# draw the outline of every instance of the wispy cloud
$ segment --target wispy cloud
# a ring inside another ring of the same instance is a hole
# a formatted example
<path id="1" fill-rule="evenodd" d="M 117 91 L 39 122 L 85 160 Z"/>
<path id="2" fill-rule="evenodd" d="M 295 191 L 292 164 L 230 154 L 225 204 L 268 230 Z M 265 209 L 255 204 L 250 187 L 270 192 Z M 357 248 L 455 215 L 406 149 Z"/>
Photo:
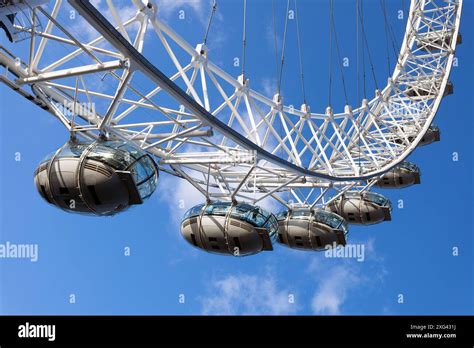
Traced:
<path id="1" fill-rule="evenodd" d="M 86 41 L 90 41 L 100 36 L 100 35 L 83 17 L 76 15 L 76 23 L 71 27 L 71 31 L 79 37 Z M 113 5 L 117 11 L 119 18 L 124 22 L 136 16 L 138 10 L 136 6 L 129 2 L 115 1 Z M 117 25 L 113 17 L 107 2 L 102 0 L 94 0 L 90 3 L 101 12 L 112 25 Z M 131 37 L 136 34 L 138 27 L 138 22 L 131 24 L 126 30 Z M 68 10 L 72 10 L 69 4 L 67 6 Z"/>
<path id="2" fill-rule="evenodd" d="M 277 53 L 280 54 L 283 43 L 283 38 L 277 32 L 283 28 L 278 27 L 283 24 L 277 22 L 276 25 L 277 34 L 275 36 L 275 30 L 274 25 L 272 20 L 271 22 L 267 23 L 266 27 L 265 28 L 265 38 L 268 45 L 272 50 L 274 53 L 275 49 L 275 44 L 276 46 Z"/>
<path id="3" fill-rule="evenodd" d="M 166 175 L 161 180 L 159 189 L 160 191 L 160 200 L 165 202 L 169 210 L 172 223 L 178 226 L 185 212 L 192 207 L 205 201 L 205 197 L 192 185 L 188 181 L 168 175 Z"/>
<path id="4" fill-rule="evenodd" d="M 348 307 L 352 304 L 357 303 L 359 294 L 366 293 L 378 287 L 383 283 L 386 273 L 381 256 L 375 255 L 373 238 L 364 243 L 369 251 L 364 262 L 365 266 L 355 260 L 345 259 L 328 259 L 324 257 L 324 253 L 313 254 L 307 253 L 294 253 L 295 260 L 288 260 L 293 254 L 286 254 L 285 263 L 294 261 L 301 263 L 302 259 L 310 260 L 305 272 L 301 272 L 300 279 L 289 282 L 287 277 L 279 271 L 279 267 L 275 264 L 255 273 L 244 273 L 230 274 L 204 281 L 209 284 L 207 293 L 199 298 L 202 314 L 210 315 L 279 315 L 305 313 L 312 313 L 318 315 L 338 315 L 348 313 Z M 380 308 L 381 313 L 386 312 L 386 308 Z M 288 300 L 294 295 L 294 303 Z"/>
<path id="5" fill-rule="evenodd" d="M 202 314 L 210 315 L 278 315 L 293 314 L 297 312 L 297 305 L 289 300 L 292 293 L 290 290 L 284 288 L 284 284 L 277 284 L 276 276 L 269 274 L 263 275 L 259 275 L 239 274 L 241 275 L 229 275 L 211 282 L 211 288 L 206 297 L 201 299 L 202 307 Z"/>
<path id="6" fill-rule="evenodd" d="M 188 181 L 168 175 L 165 175 L 160 181 L 160 186 L 159 188 L 160 192 L 159 199 L 164 202 L 169 208 L 171 220 L 175 224 L 179 224 L 183 215 L 187 210 L 196 205 L 205 202 L 205 197 L 192 185 Z M 266 198 L 256 204 L 269 211 L 275 213 L 279 212 L 282 208 L 281 204 L 271 198 Z M 255 195 L 256 199 L 264 194 L 256 193 Z"/>
<path id="7" fill-rule="evenodd" d="M 314 314 L 323 315 L 338 315 L 343 314 L 343 308 L 349 299 L 354 295 L 354 291 L 362 288 L 367 289 L 380 285 L 383 281 L 387 273 L 383 262 L 383 258 L 375 252 L 375 240 L 372 238 L 364 243 L 366 251 L 365 261 L 366 267 L 362 267 L 362 265 L 354 260 L 340 260 L 334 265 L 334 260 L 325 259 L 324 257 L 313 260 L 308 267 L 308 272 L 317 275 L 318 280 L 316 290 L 313 294 L 311 301 L 311 308 Z M 370 272 L 370 275 L 366 272 Z"/>
<path id="8" fill-rule="evenodd" d="M 207 21 L 208 13 L 211 7 L 206 5 L 210 2 L 206 0 L 157 0 L 158 16 L 163 19 L 170 19 L 172 15 L 179 15 L 178 11 L 183 10 L 191 10 L 203 24 Z M 138 9 L 134 4 L 129 1 L 114 1 L 113 4 L 121 20 L 124 21 L 134 17 L 137 13 Z M 82 35 L 87 40 L 92 40 L 99 35 L 96 30 L 89 25 L 82 17 L 78 17 L 77 24 L 73 26 L 73 31 Z M 91 3 L 96 8 L 106 17 L 109 22 L 116 24 L 106 1 L 102 0 L 92 0 Z M 138 23 L 135 23 L 128 28 L 129 35 L 134 35 L 138 28 Z"/>
<path id="9" fill-rule="evenodd" d="M 186 14 L 189 9 L 193 16 L 198 19 L 203 29 L 203 35 L 208 24 L 209 18 L 211 14 L 213 2 L 212 0 L 158 0 L 158 16 L 165 21 L 169 21 L 174 16 L 179 16 L 181 10 Z M 208 48 L 211 52 L 220 49 L 227 42 L 228 34 L 228 28 L 224 21 L 224 17 L 218 6 L 213 18 L 213 20 L 207 43 Z M 217 57 L 213 57 L 213 63 L 218 64 L 220 63 L 214 59 Z"/>
<path id="10" fill-rule="evenodd" d="M 345 265 L 330 268 L 330 273 L 328 273 L 322 279 L 318 289 L 314 294 L 311 303 L 311 308 L 315 314 L 322 314 L 337 315 L 341 314 L 341 308 L 347 298 L 349 292 L 363 282 L 364 278 L 361 274 L 356 271 L 352 267 Z"/>
<path id="11" fill-rule="evenodd" d="M 261 81 L 262 91 L 264 95 L 268 98 L 273 98 L 273 97 L 277 92 L 277 82 L 275 78 L 263 78 Z"/>
<path id="12" fill-rule="evenodd" d="M 159 16 L 165 17 L 169 17 L 174 14 L 178 15 L 178 11 L 183 10 L 190 9 L 194 11 L 198 15 L 201 20 L 205 19 L 211 7 L 209 5 L 211 1 L 205 0 L 158 0 L 157 3 L 158 8 Z"/>

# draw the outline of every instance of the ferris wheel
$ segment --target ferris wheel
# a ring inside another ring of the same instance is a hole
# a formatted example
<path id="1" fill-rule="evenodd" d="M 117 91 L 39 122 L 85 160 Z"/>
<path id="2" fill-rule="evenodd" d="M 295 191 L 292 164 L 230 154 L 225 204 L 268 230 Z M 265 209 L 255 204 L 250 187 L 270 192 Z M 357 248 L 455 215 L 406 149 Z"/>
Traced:
<path id="1" fill-rule="evenodd" d="M 204 41 L 190 44 L 162 19 L 159 3 L 146 0 L 133 0 L 126 4 L 108 0 L 101 7 L 91 0 L 1 0 L 0 5 L 0 27 L 5 31 L 0 50 L 1 82 L 56 118 L 70 134 L 70 140 L 43 160 L 35 173 L 35 182 L 39 192 L 46 201 L 66 211 L 97 215 L 113 215 L 146 200 L 156 189 L 160 171 L 186 180 L 203 195 L 203 203 L 186 212 L 181 227 L 182 235 L 194 246 L 215 253 L 242 256 L 273 249 L 275 242 L 301 250 L 324 250 L 329 246 L 345 245 L 349 224 L 373 224 L 391 219 L 391 202 L 371 188 L 401 188 L 420 183 L 420 169 L 405 159 L 418 147 L 440 139 L 440 130 L 432 123 L 443 98 L 453 93 L 453 84 L 449 79 L 457 45 L 461 43 L 460 26 L 462 0 L 412 0 L 407 13 L 405 33 L 400 45 L 387 14 L 385 1 L 370 2 L 369 6 L 381 5 L 387 48 L 395 58 L 392 71 L 384 87 L 377 84 L 364 16 L 364 0 L 354 0 L 357 29 L 357 46 L 364 58 L 363 69 L 370 68 L 377 88 L 369 98 L 365 90 L 357 105 L 349 105 L 344 77 L 341 72 L 346 104 L 332 106 L 332 65 L 329 69 L 329 101 L 326 109 L 315 113 L 306 100 L 301 38 L 299 34 L 298 0 L 268 1 L 272 9 L 276 40 L 276 20 L 283 19 L 282 48 L 276 49 L 277 85 L 274 95 L 265 95 L 255 90 L 245 69 L 247 37 L 251 35 L 245 18 L 251 3 L 243 0 L 242 70 L 239 76 L 232 76 L 213 62 L 214 52 L 208 49 L 207 42 L 217 4 L 212 5 Z M 289 10 L 296 19 L 298 54 L 302 94 L 301 108 L 296 108 L 286 103 L 281 87 L 288 30 Z M 333 0 L 329 0 L 330 61 L 341 61 Z M 269 197 L 284 206 L 284 212 L 268 212 L 258 204 Z M 275 3 L 286 7 L 284 19 L 275 14 Z"/>

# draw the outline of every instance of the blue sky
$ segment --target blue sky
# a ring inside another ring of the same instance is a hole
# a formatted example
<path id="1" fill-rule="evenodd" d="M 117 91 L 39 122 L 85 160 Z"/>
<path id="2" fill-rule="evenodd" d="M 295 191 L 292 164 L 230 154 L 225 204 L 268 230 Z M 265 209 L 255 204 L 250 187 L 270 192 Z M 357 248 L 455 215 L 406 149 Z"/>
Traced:
<path id="1" fill-rule="evenodd" d="M 21 259 L 0 259 L 0 314 L 343 314 L 473 314 L 473 195 L 472 122 L 473 102 L 471 90 L 473 49 L 471 42 L 473 3 L 466 0 L 461 29 L 465 40 L 456 53 L 460 64 L 451 71 L 456 93 L 443 101 L 435 121 L 441 127 L 442 141 L 417 150 L 409 159 L 422 169 L 422 184 L 403 190 L 382 191 L 394 204 L 393 221 L 369 227 L 350 226 L 349 242 L 365 245 L 365 260 L 325 258 L 323 253 L 306 253 L 276 246 L 274 251 L 243 258 L 222 257 L 201 252 L 188 245 L 179 235 L 179 218 L 187 209 L 203 199 L 183 182 L 163 174 L 156 192 L 147 203 L 112 218 L 95 218 L 67 214 L 44 203 L 33 185 L 33 172 L 40 160 L 67 140 L 68 135 L 57 121 L 4 86 L 0 85 L 0 242 L 39 244 L 38 262 Z M 328 1 L 303 1 L 299 4 L 308 101 L 313 110 L 323 110 L 327 105 L 327 23 Z M 271 1 L 249 1 L 248 28 L 247 74 L 253 88 L 270 95 L 274 93 L 275 79 L 274 53 L 271 32 Z M 233 67 L 233 59 L 241 55 L 242 1 L 221 1 L 209 38 L 210 58 L 234 76 L 240 75 L 240 68 Z M 193 45 L 202 41 L 210 6 L 206 0 L 166 2 L 163 15 L 170 25 Z M 350 66 L 345 70 L 349 99 L 353 105 L 357 104 L 354 0 L 336 1 L 335 12 L 342 56 L 350 59 Z M 377 1 L 365 1 L 366 29 L 371 46 L 379 85 L 385 85 L 387 73 L 382 13 Z M 290 23 L 282 91 L 286 104 L 302 104 L 298 74 L 294 21 Z M 387 1 L 389 16 L 400 44 L 405 24 L 396 18 L 402 1 Z M 337 66 L 333 66 L 335 73 L 333 104 L 342 108 L 344 99 Z M 286 2 L 277 0 L 278 28 L 281 36 Z M 368 77 L 368 96 L 373 96 L 374 82 Z M 178 20 L 178 10 L 185 10 L 186 20 Z M 454 151 L 460 156 L 456 163 L 452 159 Z M 453 256 L 453 247 L 459 248 L 459 256 Z M 123 254 L 127 246 L 131 251 L 130 257 Z M 14 161 L 18 151 L 22 161 Z M 399 200 L 403 200 L 403 209 L 398 208 Z M 76 303 L 69 302 L 72 293 Z M 397 303 L 401 293 L 404 301 Z"/>

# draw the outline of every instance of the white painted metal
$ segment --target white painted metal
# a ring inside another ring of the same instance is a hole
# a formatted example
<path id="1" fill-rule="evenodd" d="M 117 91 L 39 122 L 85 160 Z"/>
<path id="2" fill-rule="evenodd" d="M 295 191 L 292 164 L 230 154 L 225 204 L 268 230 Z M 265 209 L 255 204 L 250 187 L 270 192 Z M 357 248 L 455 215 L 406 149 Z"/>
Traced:
<path id="1" fill-rule="evenodd" d="M 270 195 L 282 203 L 281 192 L 289 190 L 297 200 L 312 205 L 324 205 L 324 196 L 333 189 L 342 192 L 350 188 L 367 190 L 375 178 L 402 162 L 417 146 L 434 118 L 446 87 L 454 57 L 463 0 L 412 0 L 405 34 L 395 69 L 385 88 L 376 92 L 372 101 L 364 100 L 359 108 L 344 107 L 340 114 L 329 109 L 322 113 L 310 112 L 307 104 L 300 110 L 284 105 L 280 96 L 268 98 L 250 88 L 250 81 L 241 77 L 236 79 L 211 62 L 210 53 L 204 45 L 191 45 L 168 26 L 160 17 L 160 9 L 135 0 L 136 12 L 131 18 L 121 18 L 121 7 L 107 0 L 106 16 L 135 49 L 159 68 L 163 68 L 168 77 L 215 117 L 262 149 L 285 160 L 292 165 L 316 173 L 313 178 L 268 161 L 231 139 L 224 130 L 215 128 L 168 95 L 164 90 L 136 68 L 134 58 L 125 56 L 100 35 L 94 36 L 94 30 L 83 19 L 79 28 L 63 20 L 70 8 L 66 1 L 51 1 L 49 8 L 32 10 L 32 18 L 43 26 L 24 27 L 17 23 L 14 28 L 29 35 L 31 42 L 27 54 L 11 53 L 5 48 L 0 49 L 0 62 L 6 69 L 1 79 L 10 87 L 38 98 L 72 133 L 89 138 L 96 138 L 101 134 L 126 140 L 158 157 L 161 169 L 188 180 L 208 197 L 241 198 L 259 200 Z M 145 34 L 149 25 L 156 35 L 154 46 L 161 54 L 151 56 L 147 49 Z M 423 95 L 409 95 L 413 91 L 429 91 Z M 426 48 L 436 46 L 436 50 Z"/>

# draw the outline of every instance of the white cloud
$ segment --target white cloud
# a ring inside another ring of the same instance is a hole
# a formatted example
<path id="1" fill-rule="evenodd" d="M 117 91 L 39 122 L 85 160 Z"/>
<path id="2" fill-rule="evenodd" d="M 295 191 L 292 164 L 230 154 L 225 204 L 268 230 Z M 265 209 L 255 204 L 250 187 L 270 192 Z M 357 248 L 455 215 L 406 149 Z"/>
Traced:
<path id="1" fill-rule="evenodd" d="M 301 278 L 304 282 L 282 283 L 289 278 L 278 272 L 279 267 L 274 263 L 270 269 L 253 274 L 244 273 L 230 274 L 209 280 L 209 288 L 204 297 L 200 297 L 201 309 L 202 314 L 210 315 L 281 315 L 296 314 L 304 309 L 317 315 L 337 315 L 344 314 L 347 303 L 357 303 L 357 297 L 359 293 L 367 293 L 372 289 L 377 288 L 384 280 L 386 273 L 384 266 L 380 264 L 382 259 L 374 254 L 367 256 L 364 263 L 369 263 L 366 267 L 354 260 L 326 259 L 323 253 L 313 254 L 301 252 L 294 252 L 295 257 L 299 255 L 310 261 L 305 272 L 301 272 Z M 372 239 L 364 243 L 369 250 L 373 250 L 374 243 Z M 310 290 L 308 299 L 300 294 L 305 293 L 305 289 Z M 289 295 L 294 295 L 295 303 L 289 303 Z M 302 291 L 298 291 L 292 284 L 298 284 Z M 385 312 L 386 308 L 381 308 L 381 313 Z M 290 262 L 286 258 L 284 262 Z"/>
<path id="2" fill-rule="evenodd" d="M 90 41 L 100 36 L 100 35 L 82 16 L 76 15 L 77 23 L 71 27 L 71 32 L 86 41 Z M 124 2 L 115 2 L 114 6 L 122 22 L 124 22 L 134 17 L 137 13 L 137 7 L 133 4 L 124 4 Z M 117 25 L 106 1 L 98 0 L 94 0 L 90 3 L 101 12 L 101 14 L 105 16 L 108 21 L 114 25 Z M 138 22 L 135 22 L 128 26 L 126 30 L 131 38 L 138 32 Z"/>
<path id="3" fill-rule="evenodd" d="M 115 5 L 115 7 L 121 20 L 124 22 L 132 18 L 137 14 L 138 10 L 136 6 L 132 4 L 130 5 L 119 6 Z M 106 12 L 107 16 L 111 22 L 112 23 L 116 24 L 111 15 L 110 9 L 109 11 L 107 6 L 107 10 Z"/>
<path id="4" fill-rule="evenodd" d="M 201 0 L 157 0 L 158 11 L 158 15 L 168 17 L 172 14 L 182 9 L 190 8 L 198 14 L 202 19 L 206 17 L 206 15 L 210 10 L 211 6 L 209 5 L 209 1 Z M 204 7 L 208 4 L 209 6 Z"/>
<path id="5" fill-rule="evenodd" d="M 275 40 L 276 42 L 276 47 L 279 57 L 280 57 L 283 41 L 282 37 L 278 34 L 279 30 L 281 31 L 282 27 L 279 27 L 283 24 L 279 22 L 276 23 L 276 29 L 277 33 L 275 38 L 275 30 L 273 21 L 272 21 L 266 25 L 265 32 L 265 38 L 269 47 L 271 48 L 273 53 L 275 50 Z"/>
<path id="6" fill-rule="evenodd" d="M 273 98 L 273 97 L 277 92 L 277 82 L 275 78 L 263 78 L 261 82 L 261 83 L 263 90 L 263 94 L 268 98 Z"/>
<path id="7" fill-rule="evenodd" d="M 179 225 L 184 214 L 187 210 L 196 205 L 204 202 L 205 198 L 197 189 L 184 179 L 177 178 L 170 175 L 167 175 L 160 179 L 159 193 L 160 200 L 164 201 L 169 209 L 172 222 Z"/>
<path id="8" fill-rule="evenodd" d="M 158 17 L 166 22 L 170 20 L 172 16 L 177 16 L 182 9 L 187 17 L 187 10 L 190 10 L 192 13 L 198 20 L 204 29 L 207 28 L 209 18 L 211 14 L 213 1 L 211 0 L 157 0 L 158 12 Z M 210 56 L 214 64 L 218 65 L 222 62 L 216 61 L 216 57 L 212 55 L 212 51 L 218 51 L 227 42 L 228 34 L 228 28 L 224 22 L 224 16 L 219 10 L 219 3 L 217 9 L 214 15 L 207 43 L 208 48 L 210 52 Z M 202 30 L 202 34 L 204 35 L 205 30 Z"/>
<path id="9" fill-rule="evenodd" d="M 341 265 L 332 268 L 325 278 L 322 279 L 318 289 L 313 296 L 311 303 L 311 308 L 315 314 L 322 314 L 337 315 L 341 314 L 341 307 L 346 300 L 348 292 L 352 289 L 357 286 L 363 281 L 363 277 L 351 267 Z"/>
<path id="10" fill-rule="evenodd" d="M 93 6 L 96 7 L 100 6 L 102 2 L 102 0 L 92 0 L 90 1 Z"/>
<path id="11" fill-rule="evenodd" d="M 187 210 L 196 205 L 205 202 L 205 197 L 192 185 L 188 181 L 169 175 L 164 175 L 160 177 L 159 192 L 159 199 L 164 202 L 165 202 L 168 207 L 170 214 L 173 223 L 178 224 L 180 223 L 183 215 Z M 276 214 L 283 208 L 282 205 L 272 198 L 266 198 L 256 204 L 267 210 Z M 257 193 L 255 197 L 261 196 L 263 194 Z"/>
<path id="12" fill-rule="evenodd" d="M 294 314 L 297 310 L 297 304 L 289 302 L 289 295 L 294 293 L 278 286 L 275 277 L 271 275 L 255 275 L 242 274 L 238 275 L 230 275 L 212 282 L 212 287 L 205 298 L 201 299 L 202 307 L 202 314 L 209 315 L 277 315 Z"/>
<path id="13" fill-rule="evenodd" d="M 314 314 L 323 315 L 336 315 L 343 314 L 343 307 L 347 300 L 353 295 L 353 291 L 361 288 L 368 289 L 379 285 L 383 282 L 387 272 L 383 263 L 383 258 L 376 254 L 375 249 L 375 240 L 372 238 L 367 241 L 362 242 L 365 246 L 366 254 L 364 263 L 368 263 L 368 267 L 364 267 L 355 260 L 338 260 L 336 265 L 330 265 L 336 260 L 326 259 L 321 254 L 321 258 L 312 260 L 307 269 L 309 273 L 314 274 L 317 279 L 317 287 L 311 299 L 311 308 Z M 370 277 L 366 274 L 370 271 Z"/>

